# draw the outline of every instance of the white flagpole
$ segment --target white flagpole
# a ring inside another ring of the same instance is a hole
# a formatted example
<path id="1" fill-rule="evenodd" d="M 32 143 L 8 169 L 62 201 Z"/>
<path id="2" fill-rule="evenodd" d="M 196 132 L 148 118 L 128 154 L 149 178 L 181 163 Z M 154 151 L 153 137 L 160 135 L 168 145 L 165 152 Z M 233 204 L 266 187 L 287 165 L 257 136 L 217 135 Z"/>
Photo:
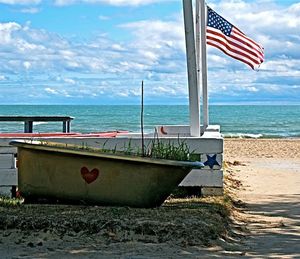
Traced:
<path id="1" fill-rule="evenodd" d="M 197 72 L 197 81 L 199 92 L 199 96 L 200 96 L 199 100 L 200 108 L 200 114 L 201 112 L 201 99 L 202 93 L 201 74 L 200 63 L 201 57 L 200 48 L 201 44 L 200 33 L 200 4 L 199 0 L 196 0 L 195 21 L 195 25 L 196 33 L 195 31 L 196 37 L 196 54 Z M 200 126 L 200 130 L 201 132 L 201 128 Z M 202 132 L 199 133 L 202 134 Z"/>
<path id="2" fill-rule="evenodd" d="M 206 39 L 206 27 L 207 21 L 206 17 L 207 11 L 205 3 L 205 0 L 195 0 L 200 2 L 199 6 L 200 12 L 198 22 L 199 20 L 200 36 L 200 46 L 197 47 L 200 53 L 198 62 L 200 67 L 200 71 L 198 75 L 202 75 L 198 78 L 199 82 L 201 79 L 202 95 L 203 101 L 202 105 L 203 119 L 203 130 L 205 131 L 209 123 L 208 99 L 207 77 L 207 60 Z"/>
<path id="3" fill-rule="evenodd" d="M 196 137 L 200 137 L 200 106 L 199 101 L 200 97 L 198 85 L 197 80 L 197 75 L 196 52 L 194 31 L 194 24 L 193 15 L 192 0 L 183 0 L 183 12 L 184 16 L 185 36 L 186 44 L 187 66 L 188 74 L 189 96 L 190 122 L 190 135 Z"/>

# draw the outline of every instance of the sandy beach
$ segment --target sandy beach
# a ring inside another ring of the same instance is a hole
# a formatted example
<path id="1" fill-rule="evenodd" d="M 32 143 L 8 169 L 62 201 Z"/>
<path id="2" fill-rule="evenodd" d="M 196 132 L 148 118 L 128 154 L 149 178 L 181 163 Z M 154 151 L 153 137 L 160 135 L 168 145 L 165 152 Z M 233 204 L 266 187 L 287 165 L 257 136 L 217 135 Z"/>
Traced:
<path id="1" fill-rule="evenodd" d="M 237 164 L 233 169 L 231 173 L 232 177 L 241 181 L 243 187 L 236 191 L 237 197 L 245 203 L 245 207 L 239 216 L 241 221 L 245 222 L 247 227 L 250 232 L 245 240 L 242 248 L 246 257 L 253 258 L 299 258 L 300 256 L 300 191 L 300 139 L 260 139 L 256 140 L 250 139 L 225 139 L 225 160 Z"/>
<path id="2" fill-rule="evenodd" d="M 32 231 L 9 230 L 0 232 L 0 248 L 1 258 L 213 258 L 233 258 L 242 256 L 246 258 L 300 258 L 300 250 L 300 139 L 226 139 L 224 157 L 226 170 L 225 175 L 226 189 L 233 197 L 237 205 L 232 214 L 233 221 L 232 230 L 234 234 L 225 239 L 220 239 L 211 244 L 203 245 L 198 245 L 195 237 L 203 233 L 204 229 L 199 232 L 192 231 L 203 227 L 197 220 L 197 215 L 183 207 L 177 215 L 171 214 L 172 208 L 167 206 L 163 208 L 169 217 L 166 221 L 158 216 L 162 210 L 156 210 L 142 213 L 148 214 L 149 226 L 151 222 L 149 218 L 155 218 L 169 229 L 180 226 L 180 230 L 189 230 L 180 232 L 174 230 L 175 239 L 168 236 L 159 240 L 155 240 L 155 235 L 143 240 L 127 238 L 120 242 L 108 242 L 100 238 L 100 234 L 82 235 L 73 232 L 67 235 L 61 236 L 54 233 L 34 231 L 34 225 Z M 136 211 L 130 211 L 124 219 L 125 224 L 143 224 L 141 220 L 138 222 L 132 221 Z M 119 239 L 114 233 L 106 232 L 110 240 Z M 155 231 L 169 233 L 160 225 Z M 184 221 L 173 221 L 177 216 L 184 219 Z M 34 219 L 40 215 L 31 215 Z M 101 213 L 108 213 L 104 209 Z M 114 215 L 119 212 L 115 210 Z M 179 239 L 185 242 L 178 242 Z M 191 212 L 190 216 L 185 216 Z"/>

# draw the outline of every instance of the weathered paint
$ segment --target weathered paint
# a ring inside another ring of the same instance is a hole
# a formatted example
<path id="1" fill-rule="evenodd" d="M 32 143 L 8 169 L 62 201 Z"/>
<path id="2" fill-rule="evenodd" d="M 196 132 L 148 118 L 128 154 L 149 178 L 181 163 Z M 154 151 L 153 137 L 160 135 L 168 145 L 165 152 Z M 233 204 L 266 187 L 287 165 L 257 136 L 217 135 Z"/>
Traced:
<path id="1" fill-rule="evenodd" d="M 35 144 L 28 144 L 20 142 L 13 142 L 12 144 L 18 147 L 18 167 L 19 171 L 18 186 L 20 194 L 26 198 L 52 198 L 66 200 L 84 201 L 98 204 L 117 205 L 139 207 L 155 207 L 160 205 L 168 197 L 171 192 L 184 178 L 190 171 L 194 167 L 200 163 L 163 160 L 136 157 L 128 157 L 76 150 L 65 149 L 61 147 L 52 147 Z"/>
<path id="2" fill-rule="evenodd" d="M 0 186 L 8 186 L 6 187 L 16 186 L 17 184 L 17 169 L 0 169 Z"/>
<path id="3" fill-rule="evenodd" d="M 14 154 L 1 154 L 0 152 L 0 171 L 1 169 L 5 169 L 16 168 L 14 167 L 15 165 L 14 160 L 15 162 Z"/>
<path id="4" fill-rule="evenodd" d="M 194 29 L 193 6 L 191 0 L 183 0 L 183 9 L 184 23 L 185 33 L 186 51 L 187 69 L 188 75 L 189 97 L 190 121 L 190 135 L 196 137 L 200 137 L 200 93 L 197 81 L 196 51 Z"/>
<path id="5" fill-rule="evenodd" d="M 0 146 L 0 195 L 3 196 L 7 196 L 11 197 L 12 193 L 12 188 L 16 186 L 17 184 L 17 175 L 16 162 L 15 155 L 17 151 L 16 147 L 12 147 Z"/>
<path id="6" fill-rule="evenodd" d="M 186 187 L 214 187 L 223 188 L 223 170 L 202 169 L 201 170 L 193 169 L 184 179 L 180 184 L 179 186 Z"/>

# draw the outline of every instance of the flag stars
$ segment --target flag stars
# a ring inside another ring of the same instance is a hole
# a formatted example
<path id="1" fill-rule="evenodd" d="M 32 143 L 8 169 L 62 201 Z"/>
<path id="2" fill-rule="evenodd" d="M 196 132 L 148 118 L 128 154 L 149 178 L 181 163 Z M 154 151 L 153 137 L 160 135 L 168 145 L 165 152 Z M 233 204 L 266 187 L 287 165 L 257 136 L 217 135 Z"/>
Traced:
<path id="1" fill-rule="evenodd" d="M 233 26 L 226 20 L 215 12 L 210 8 L 208 6 L 208 23 L 207 25 L 214 28 L 219 30 L 227 36 L 230 36 L 232 29 Z"/>

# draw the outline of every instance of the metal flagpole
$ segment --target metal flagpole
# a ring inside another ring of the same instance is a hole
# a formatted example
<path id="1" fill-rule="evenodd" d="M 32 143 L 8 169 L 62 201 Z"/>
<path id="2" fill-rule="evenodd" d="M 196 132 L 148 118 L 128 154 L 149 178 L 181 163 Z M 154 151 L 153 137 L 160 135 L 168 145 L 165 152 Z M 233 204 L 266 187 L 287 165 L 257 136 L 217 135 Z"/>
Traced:
<path id="1" fill-rule="evenodd" d="M 209 124 L 208 98 L 207 77 L 207 60 L 206 39 L 206 23 L 207 25 L 206 16 L 207 12 L 206 9 L 205 0 L 195 0 L 201 4 L 198 3 L 200 11 L 199 19 L 200 37 L 200 46 L 198 46 L 199 58 L 198 63 L 199 61 L 200 70 L 199 74 L 201 75 L 199 79 L 197 80 L 201 80 L 202 94 L 203 101 L 202 105 L 203 119 L 203 128 L 204 132 L 205 130 Z"/>
<path id="2" fill-rule="evenodd" d="M 197 75 L 196 54 L 194 28 L 193 11 L 192 4 L 192 0 L 183 0 L 183 12 L 184 16 L 185 36 L 186 44 L 187 66 L 188 74 L 189 96 L 190 122 L 190 135 L 196 137 L 200 137 L 200 119 L 199 88 L 197 82 Z"/>

